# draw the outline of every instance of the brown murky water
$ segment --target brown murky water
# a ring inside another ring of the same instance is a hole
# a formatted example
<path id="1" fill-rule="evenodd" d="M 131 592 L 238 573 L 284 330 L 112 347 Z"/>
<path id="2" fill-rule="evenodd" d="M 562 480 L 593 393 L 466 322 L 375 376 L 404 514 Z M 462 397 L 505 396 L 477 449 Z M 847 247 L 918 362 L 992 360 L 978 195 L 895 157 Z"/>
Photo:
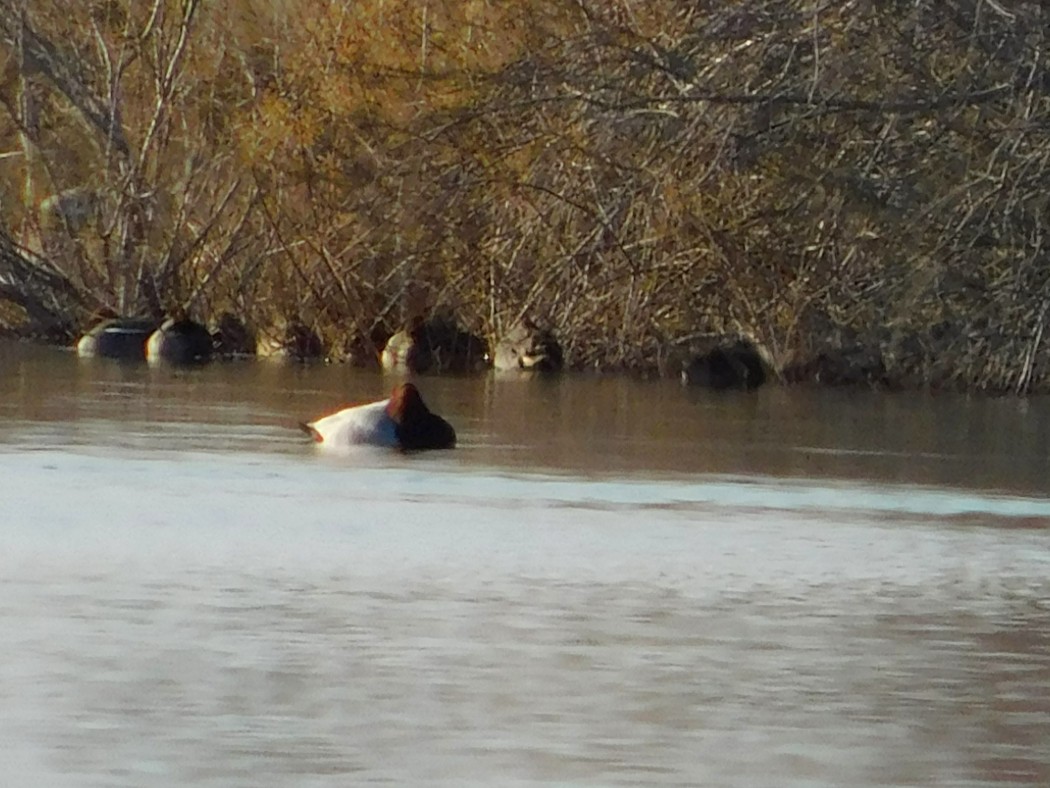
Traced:
<path id="1" fill-rule="evenodd" d="M 770 389 L 748 397 L 683 391 L 672 383 L 569 377 L 553 381 L 423 378 L 423 394 L 461 433 L 459 450 L 409 457 L 370 450 L 335 457 L 318 454 L 292 426 L 342 402 L 384 396 L 392 379 L 348 369 L 243 363 L 180 371 L 84 362 L 52 350 L 0 344 L 0 785 L 98 786 L 593 785 L 835 786 L 932 785 L 1045 785 L 1050 783 L 1050 508 L 1047 455 L 1050 402 Z"/>

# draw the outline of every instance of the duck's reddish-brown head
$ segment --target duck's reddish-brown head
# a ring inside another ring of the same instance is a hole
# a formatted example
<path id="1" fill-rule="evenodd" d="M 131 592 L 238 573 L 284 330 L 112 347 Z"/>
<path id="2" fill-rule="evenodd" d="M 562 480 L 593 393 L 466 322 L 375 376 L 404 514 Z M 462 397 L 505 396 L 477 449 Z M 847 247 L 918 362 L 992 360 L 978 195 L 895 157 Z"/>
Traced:
<path id="1" fill-rule="evenodd" d="M 439 449 L 454 448 L 456 441 L 455 431 L 449 423 L 429 410 L 415 385 L 411 383 L 403 383 L 394 388 L 386 409 L 389 416 L 395 424 L 399 443 L 403 450 Z"/>

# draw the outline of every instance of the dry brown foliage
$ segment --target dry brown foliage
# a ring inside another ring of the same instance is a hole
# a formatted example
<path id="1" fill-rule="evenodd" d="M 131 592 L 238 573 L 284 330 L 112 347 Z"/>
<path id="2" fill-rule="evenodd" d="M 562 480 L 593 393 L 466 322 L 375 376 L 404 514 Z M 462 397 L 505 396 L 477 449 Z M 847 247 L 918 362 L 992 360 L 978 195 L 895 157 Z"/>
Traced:
<path id="1" fill-rule="evenodd" d="M 713 2 L 556 0 L 507 3 L 449 0 L 298 4 L 245 0 L 219 5 L 186 0 L 67 2 L 5 0 L 0 20 L 0 175 L 6 231 L 61 280 L 61 296 L 37 293 L 0 261 L 0 318 L 76 323 L 101 304 L 125 313 L 156 313 L 181 306 L 203 319 L 231 309 L 258 327 L 303 320 L 337 350 L 383 337 L 422 309 L 454 313 L 464 327 L 495 338 L 524 315 L 555 328 L 574 367 L 656 369 L 710 334 L 746 335 L 769 348 L 780 364 L 841 347 L 879 356 L 889 379 L 900 384 L 1022 391 L 1050 389 L 1046 334 L 1050 168 L 1050 73 L 1045 62 L 1050 13 L 1041 3 L 970 0 L 942 2 Z M 57 212 L 47 198 L 78 193 L 96 197 L 86 212 Z"/>

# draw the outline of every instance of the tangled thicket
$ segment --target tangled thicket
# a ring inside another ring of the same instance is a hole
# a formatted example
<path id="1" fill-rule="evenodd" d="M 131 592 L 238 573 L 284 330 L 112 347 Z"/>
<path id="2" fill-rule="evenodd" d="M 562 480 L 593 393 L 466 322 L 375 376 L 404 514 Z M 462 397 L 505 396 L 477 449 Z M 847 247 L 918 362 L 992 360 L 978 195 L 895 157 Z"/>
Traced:
<path id="1" fill-rule="evenodd" d="M 389 333 L 422 309 L 452 313 L 466 327 L 493 338 L 522 314 L 555 327 L 574 366 L 650 368 L 709 334 L 744 334 L 761 342 L 781 364 L 839 347 L 875 353 L 891 382 L 997 390 L 1048 390 L 1050 163 L 1050 11 L 1040 3 L 984 0 L 706 1 L 685 4 L 672 0 L 370 0 L 307 4 L 251 0 L 205 5 L 196 0 L 94 0 L 72 6 L 58 0 L 0 0 L 0 120 L 3 233 L 0 239 L 0 324 L 55 337 L 74 331 L 101 305 L 130 315 L 184 308 L 204 319 L 231 310 L 259 327 L 303 320 L 338 350 Z"/>

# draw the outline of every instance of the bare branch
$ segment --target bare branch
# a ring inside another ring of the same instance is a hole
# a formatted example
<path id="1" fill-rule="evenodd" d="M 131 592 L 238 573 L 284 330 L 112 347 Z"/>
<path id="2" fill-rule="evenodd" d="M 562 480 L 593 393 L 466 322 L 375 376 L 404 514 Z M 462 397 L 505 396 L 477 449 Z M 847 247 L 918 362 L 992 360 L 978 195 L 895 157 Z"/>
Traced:
<path id="1" fill-rule="evenodd" d="M 42 74 L 63 94 L 93 127 L 104 135 L 122 155 L 128 155 L 129 149 L 123 130 L 109 108 L 91 92 L 89 88 L 77 75 L 67 56 L 63 55 L 55 45 L 34 30 L 25 13 L 18 15 L 0 14 L 0 40 L 23 51 L 25 67 Z"/>

